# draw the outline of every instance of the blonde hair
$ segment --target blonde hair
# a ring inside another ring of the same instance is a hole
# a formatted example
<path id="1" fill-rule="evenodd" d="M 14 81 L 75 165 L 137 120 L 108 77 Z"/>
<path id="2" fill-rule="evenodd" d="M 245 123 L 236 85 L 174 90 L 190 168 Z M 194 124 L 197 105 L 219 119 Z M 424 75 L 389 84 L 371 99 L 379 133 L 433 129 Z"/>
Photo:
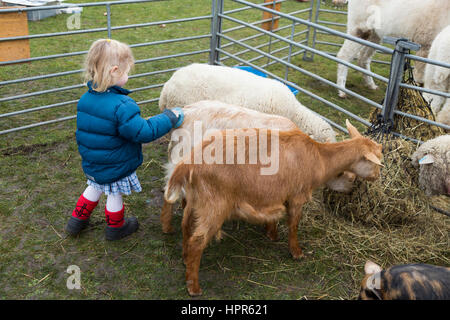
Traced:
<path id="1" fill-rule="evenodd" d="M 116 65 L 121 76 L 134 66 L 134 58 L 130 48 L 127 44 L 111 39 L 99 39 L 92 44 L 85 60 L 85 69 L 84 78 L 86 82 L 92 81 L 92 88 L 99 92 L 104 92 L 109 87 L 113 85 L 114 80 L 110 71 Z"/>

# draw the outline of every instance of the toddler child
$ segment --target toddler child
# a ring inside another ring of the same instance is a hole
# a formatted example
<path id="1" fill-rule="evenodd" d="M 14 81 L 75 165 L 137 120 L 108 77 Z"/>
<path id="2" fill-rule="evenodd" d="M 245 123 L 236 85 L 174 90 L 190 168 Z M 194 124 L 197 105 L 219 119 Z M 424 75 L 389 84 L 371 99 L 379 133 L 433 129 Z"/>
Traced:
<path id="1" fill-rule="evenodd" d="M 180 126 L 183 120 L 183 114 L 180 108 L 166 110 L 162 113 L 146 120 L 140 116 L 140 110 L 135 101 L 127 95 L 132 92 L 123 88 L 128 79 L 128 74 L 135 61 L 130 48 L 126 44 L 110 39 L 100 39 L 93 43 L 87 55 L 85 63 L 85 74 L 88 90 L 80 99 L 77 106 L 77 124 L 76 139 L 82 160 L 82 167 L 87 179 L 88 186 L 78 200 L 66 227 L 66 231 L 72 235 L 76 235 L 88 225 L 91 213 L 97 205 L 100 197 L 104 192 L 107 196 L 105 211 L 107 225 L 105 235 L 107 240 L 118 240 L 138 230 L 138 220 L 134 217 L 124 218 L 123 194 L 128 195 L 133 191 L 138 192 L 142 190 L 135 170 L 143 163 L 143 157 L 141 144 L 155 140 L 167 134 L 171 129 Z"/>

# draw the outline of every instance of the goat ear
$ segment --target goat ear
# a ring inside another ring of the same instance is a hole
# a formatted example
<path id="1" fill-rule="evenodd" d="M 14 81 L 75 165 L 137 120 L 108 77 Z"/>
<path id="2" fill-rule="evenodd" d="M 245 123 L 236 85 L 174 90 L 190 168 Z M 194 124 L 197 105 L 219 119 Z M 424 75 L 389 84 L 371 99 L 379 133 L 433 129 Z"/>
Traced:
<path id="1" fill-rule="evenodd" d="M 374 153 L 370 152 L 364 155 L 364 157 L 368 160 L 380 166 L 384 166 L 379 159 Z"/>
<path id="2" fill-rule="evenodd" d="M 429 154 L 426 155 L 419 160 L 418 163 L 421 165 L 426 164 L 430 164 L 435 162 L 435 160 L 433 156 Z"/>
<path id="3" fill-rule="evenodd" d="M 380 266 L 373 262 L 369 260 L 365 263 L 364 270 L 366 275 L 367 274 L 373 274 L 378 273 L 382 271 L 382 269 Z"/>
<path id="4" fill-rule="evenodd" d="M 346 119 L 346 123 L 347 129 L 351 138 L 360 137 L 361 135 L 357 129 L 350 123 L 348 119 Z"/>

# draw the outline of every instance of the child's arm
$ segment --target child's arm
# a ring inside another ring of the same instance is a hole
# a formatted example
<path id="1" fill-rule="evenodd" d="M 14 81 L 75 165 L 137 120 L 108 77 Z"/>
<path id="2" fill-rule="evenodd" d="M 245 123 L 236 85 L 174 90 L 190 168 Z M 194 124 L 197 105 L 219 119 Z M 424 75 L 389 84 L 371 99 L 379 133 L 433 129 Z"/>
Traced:
<path id="1" fill-rule="evenodd" d="M 178 120 L 178 118 L 171 110 L 166 110 L 162 113 L 152 117 L 146 120 L 140 116 L 140 110 L 136 103 L 126 103 L 118 107 L 116 114 L 118 122 L 118 131 L 121 136 L 128 140 L 139 143 L 146 143 L 157 139 L 165 135 L 174 127 Z"/>

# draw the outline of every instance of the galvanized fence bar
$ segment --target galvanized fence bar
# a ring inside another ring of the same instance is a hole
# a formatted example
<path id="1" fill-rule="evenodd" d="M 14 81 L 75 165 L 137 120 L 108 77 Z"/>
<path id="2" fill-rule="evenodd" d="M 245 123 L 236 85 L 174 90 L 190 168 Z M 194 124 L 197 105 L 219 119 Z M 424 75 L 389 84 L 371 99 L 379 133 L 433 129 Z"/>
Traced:
<path id="1" fill-rule="evenodd" d="M 403 83 L 399 84 L 400 87 L 411 89 L 423 92 L 437 95 L 442 96 L 448 98 L 450 98 L 450 93 L 447 93 L 438 91 L 431 89 L 415 86 Z"/>
<path id="2" fill-rule="evenodd" d="M 222 53 L 238 61 L 242 64 L 245 64 L 250 66 L 257 70 L 258 70 L 267 74 L 273 78 L 278 80 L 294 88 L 316 100 L 317 100 L 332 108 L 345 114 L 368 127 L 370 127 L 372 124 L 366 120 L 339 106 L 299 86 L 296 84 L 280 77 L 264 69 L 264 67 L 260 67 L 249 62 L 222 49 L 219 49 Z M 448 130 L 450 127 L 445 125 L 416 116 L 401 112 L 402 111 L 395 111 L 395 113 L 421 121 L 436 125 Z M 320 117 L 329 123 L 334 127 L 343 132 L 348 133 L 347 129 L 339 125 L 327 118 L 311 110 L 309 110 Z M 393 135 L 404 139 L 412 141 L 416 143 L 422 143 L 418 140 L 410 137 L 408 137 L 396 132 L 392 132 Z M 377 108 L 383 108 L 380 104 Z M 226 66 L 220 62 L 219 65 Z"/>
<path id="3" fill-rule="evenodd" d="M 292 44 L 289 44 L 288 48 L 289 48 L 288 54 L 288 58 L 287 62 L 290 63 L 291 63 L 292 49 Z M 294 40 L 295 32 L 295 23 L 292 23 L 291 31 L 291 35 L 290 40 L 292 41 Z M 286 80 L 288 79 L 288 75 L 289 69 L 287 65 L 285 68 L 285 75 L 284 79 Z"/>
<path id="4" fill-rule="evenodd" d="M 246 49 L 233 54 L 238 56 L 242 54 L 244 54 L 249 52 L 252 50 Z M 268 43 L 263 43 L 253 47 L 258 49 L 267 46 Z M 285 46 L 287 47 L 280 48 L 273 51 L 271 52 L 279 52 L 285 50 L 289 48 L 289 46 Z M 222 45 L 222 48 L 226 48 L 235 44 L 231 43 L 232 42 Z M 260 55 L 249 60 L 251 62 L 258 59 L 264 57 Z M 305 33 L 307 31 L 305 30 L 299 32 L 294 34 L 294 36 L 297 36 Z M 274 44 L 282 41 L 279 39 L 274 39 L 272 43 Z M 229 57 L 224 57 L 223 56 L 222 61 L 224 61 L 231 58 Z M 303 40 L 298 42 L 299 43 L 303 43 L 307 40 Z M 238 40 L 243 41 L 247 40 L 248 39 L 242 40 L 244 39 L 240 39 Z M 304 51 L 303 49 L 302 52 Z"/>
<path id="5" fill-rule="evenodd" d="M 320 8 L 320 1 L 316 1 L 316 6 L 315 8 L 314 21 L 316 25 L 318 23 Z M 314 28 L 313 31 L 313 36 L 312 43 L 311 47 L 315 49 L 316 45 L 317 37 L 317 28 Z M 314 57 L 314 52 L 310 52 L 310 56 L 307 58 L 309 61 L 313 61 Z M 314 5 L 314 1 L 312 0 L 310 0 L 312 6 Z"/>
<path id="6" fill-rule="evenodd" d="M 263 72 L 271 77 L 280 81 L 296 89 L 305 94 L 326 104 L 330 106 L 335 107 L 339 109 L 340 107 L 312 93 L 307 90 L 300 87 L 296 84 L 286 80 L 268 71 L 263 68 L 248 62 L 245 60 L 221 49 L 219 49 L 223 54 L 227 55 L 240 62 L 246 64 L 259 71 Z M 332 125 L 343 132 L 347 132 L 347 130 L 341 126 L 335 123 L 331 120 L 317 113 L 312 110 L 309 110 Z M 358 117 L 350 112 L 349 116 L 362 123 L 367 122 L 363 119 Z M 343 111 L 348 112 L 347 110 L 343 109 Z M 223 65 L 222 62 L 218 64 Z"/>
<path id="7" fill-rule="evenodd" d="M 301 50 L 299 50 L 292 53 L 291 57 L 294 57 L 301 54 L 305 52 L 305 50 L 303 49 Z M 272 65 L 278 63 L 278 61 L 275 60 L 268 63 L 260 66 L 264 68 Z M 288 60 L 289 56 L 288 55 L 280 58 L 282 60 Z M 271 52 L 274 53 L 275 53 L 275 51 Z M 252 60 L 247 60 L 250 61 Z M 305 41 L 304 39 L 303 41 Z"/>
<path id="8" fill-rule="evenodd" d="M 0 81 L 0 86 L 10 84 L 37 80 L 49 78 L 53 77 L 62 76 L 79 73 L 83 72 L 83 69 L 79 69 L 77 70 L 72 70 L 64 72 L 50 74 L 37 76 L 18 79 L 4 81 Z M 132 48 L 164 44 L 193 40 L 203 39 L 212 37 L 208 33 L 207 35 L 203 35 L 187 37 L 181 38 L 171 39 L 160 41 L 156 41 L 152 42 L 129 45 L 131 49 Z M 87 54 L 87 50 L 82 52 L 79 52 L 79 54 Z"/>
<path id="9" fill-rule="evenodd" d="M 226 29 L 221 32 L 226 33 L 227 33 L 243 29 L 246 27 L 242 25 L 240 25 L 238 26 Z M 273 19 L 270 18 L 266 19 L 258 20 L 250 23 L 253 25 L 257 25 L 261 23 L 268 22 L 272 20 Z M 278 32 L 285 29 L 290 27 L 290 25 L 286 25 L 286 26 L 279 27 L 276 29 L 272 30 L 272 32 Z M 257 37 L 265 35 L 260 33 L 253 36 Z M 297 12 L 289 12 L 286 14 L 292 15 L 296 13 Z M 296 23 L 296 25 L 300 25 L 300 23 Z M 223 14 L 226 15 L 225 11 Z"/>
<path id="10" fill-rule="evenodd" d="M 229 41 L 235 42 L 235 43 L 254 51 L 260 54 L 270 58 L 276 61 L 285 66 L 287 66 L 304 74 L 310 77 L 320 81 L 333 87 L 341 90 L 341 87 L 337 85 L 333 82 L 315 74 L 297 66 L 287 62 L 281 59 L 263 51 L 254 48 L 244 43 L 234 39 L 222 34 L 218 35 Z M 379 108 L 383 107 L 379 104 L 374 102 L 358 94 L 347 89 L 342 88 L 347 93 L 352 95 L 365 102 L 373 106 Z"/>
<path id="11" fill-rule="evenodd" d="M 154 2 L 169 1 L 167 0 L 121 0 L 119 1 L 93 2 L 89 3 L 69 3 L 58 5 L 41 6 L 35 7 L 16 8 L 0 9 L 0 13 L 24 12 L 30 11 L 34 11 L 54 9 L 61 9 L 68 8 L 76 6 L 77 7 L 93 7 L 98 6 L 115 5 L 134 4 Z"/>
<path id="12" fill-rule="evenodd" d="M 398 96 L 398 90 L 402 86 L 404 86 L 421 89 L 420 88 L 412 86 L 405 84 L 401 84 L 405 55 L 408 56 L 407 52 L 402 54 L 402 61 L 395 62 L 401 72 L 397 72 L 397 77 L 395 72 L 390 76 L 396 78 L 391 80 L 389 83 L 392 87 L 396 87 L 397 89 L 388 91 L 385 103 L 391 104 L 391 108 L 382 107 L 379 105 L 375 107 L 382 108 L 384 113 L 392 119 L 394 114 L 399 114 L 403 116 L 412 118 L 423 122 L 441 127 L 445 129 L 450 129 L 450 127 L 446 125 L 429 120 L 420 117 L 395 110 L 396 99 Z M 259 52 L 263 56 L 268 56 L 273 59 L 277 62 L 288 67 L 286 63 L 283 59 L 278 59 L 272 55 L 266 53 L 259 50 L 252 50 L 255 49 L 243 43 L 221 34 L 220 36 L 228 40 L 241 45 L 245 47 L 249 50 Z M 224 54 L 239 61 L 242 63 L 246 63 L 241 59 L 236 59 L 237 56 L 225 51 L 223 51 Z M 225 19 L 229 19 L 239 24 L 242 24 L 252 28 L 253 27 L 242 21 L 237 21 L 237 19 L 230 19 L 230 17 L 224 17 Z M 422 89 L 422 91 L 433 93 L 438 93 L 443 96 L 447 96 L 450 94 L 439 92 L 432 90 Z M 384 53 L 393 53 L 387 48 L 383 49 L 377 48 L 377 49 Z M 326 83 L 334 87 L 337 87 L 332 83 L 327 83 L 326 79 L 321 79 L 315 78 L 318 80 Z M 395 132 L 395 135 L 412 140 L 418 140 L 407 137 Z M 340 111 L 345 113 L 350 116 L 348 111 L 343 112 L 346 110 L 339 107 L 334 109 L 340 108 L 339 112 Z M 301 68 L 296 68 L 293 66 L 295 70 L 299 71 L 305 74 L 308 74 L 303 70 L 298 70 Z M 436 62 L 433 64 L 445 66 L 445 63 Z M 374 105 L 375 103 L 368 99 L 367 103 Z M 364 124 L 368 126 L 372 125 L 369 122 L 365 121 Z M 281 41 L 285 41 L 289 43 L 286 39 L 278 39 Z M 323 102 L 324 99 L 316 99 Z M 422 62 L 427 60 L 422 58 Z M 265 69 L 259 70 L 265 72 Z M 298 89 L 298 86 L 292 86 Z M 330 44 L 325 42 L 322 44 Z M 237 2 L 243 2 L 238 0 L 237 0 Z M 314 79 L 314 75 L 309 75 L 312 76 Z M 257 29 L 255 26 L 253 29 Z M 287 78 L 286 75 L 285 73 L 285 78 Z M 256 65 L 251 65 L 254 67 Z M 398 47 L 396 51 L 398 51 Z"/>
<path id="13" fill-rule="evenodd" d="M 308 10 L 309 14 L 308 19 L 308 21 L 312 21 L 313 10 L 314 6 L 314 2 L 312 1 L 310 1 L 310 6 Z M 310 39 L 311 30 L 311 26 L 307 26 L 306 41 L 306 45 L 309 45 Z M 304 61 L 308 61 L 313 60 L 308 57 L 307 56 L 308 51 L 305 50 L 302 58 Z M 295 23 L 294 21 L 293 23 Z"/>
<path id="14" fill-rule="evenodd" d="M 389 61 L 377 60 L 370 60 L 373 62 L 377 62 L 375 63 L 381 64 L 390 65 L 390 62 Z M 336 52 L 322 51 L 325 53 L 335 57 L 337 56 L 337 53 Z"/>
<path id="15" fill-rule="evenodd" d="M 45 121 L 37 123 L 27 125 L 19 127 L 9 129 L 0 131 L 0 135 L 6 134 L 23 130 L 37 127 L 55 123 L 61 122 L 74 119 L 76 118 L 76 115 L 72 115 L 74 116 L 69 116 L 52 120 Z"/>
<path id="16" fill-rule="evenodd" d="M 209 64 L 215 64 L 215 61 L 219 61 L 219 51 L 216 49 L 220 47 L 220 39 L 217 35 L 222 29 L 222 19 L 219 14 L 224 12 L 224 0 L 213 0 L 212 5 L 211 35 L 212 35 L 210 43 L 210 51 Z"/>
<path id="17" fill-rule="evenodd" d="M 343 32 L 326 27 L 300 18 L 291 16 L 278 11 L 263 7 L 263 6 L 256 4 L 243 0 L 232 0 L 239 3 L 248 5 L 270 13 L 278 15 L 281 17 L 309 26 L 313 27 L 319 30 L 325 31 L 331 34 L 336 35 L 341 37 L 358 43 L 367 46 L 374 48 L 386 53 L 391 54 L 393 53 L 393 50 L 389 48 L 383 46 L 348 34 Z"/>
<path id="18" fill-rule="evenodd" d="M 71 75 L 83 72 L 83 69 L 79 69 L 77 70 L 73 70 L 62 72 L 55 73 L 42 75 L 24 78 L 17 79 L 4 81 L 0 81 L 0 86 L 2 86 L 19 83 L 44 79 L 52 78 L 55 77 Z"/>
<path id="19" fill-rule="evenodd" d="M 78 51 L 80 52 L 75 52 L 60 54 L 22 59 L 15 60 L 11 61 L 0 62 L 0 66 L 5 65 L 28 62 L 51 59 L 60 58 L 64 58 L 72 56 L 87 54 L 87 51 Z M 143 24 L 122 26 L 112 27 L 111 30 L 121 30 L 124 26 L 127 30 L 129 28 L 142 27 L 151 26 L 149 25 L 166 24 L 184 22 L 196 21 L 197 20 L 210 19 L 212 16 L 203 16 L 201 17 L 191 18 L 162 21 L 154 22 Z M 180 41 L 185 41 L 180 39 L 169 39 L 159 42 L 160 44 L 173 42 Z M 54 35 L 59 35 L 59 33 L 52 34 L 48 34 L 48 38 Z M 136 44 L 134 45 L 130 45 L 131 48 L 140 46 Z M 103 29 L 95 31 L 107 31 L 107 28 L 103 28 Z M 6 38 L 0 38 L 0 42 L 1 41 Z M 205 35 L 209 37 L 212 35 Z M 193 36 L 192 39 L 196 39 Z M 191 40 L 186 38 L 185 40 Z M 150 46 L 153 43 L 149 43 Z"/>
<path id="20" fill-rule="evenodd" d="M 108 4 L 106 5 L 107 13 L 106 11 L 107 15 L 107 28 L 108 38 L 111 39 L 111 8 L 110 4 Z"/>
<path id="21" fill-rule="evenodd" d="M 61 32 L 53 33 L 39 34 L 35 35 L 19 36 L 12 37 L 0 38 L 0 42 L 8 41 L 23 40 L 35 39 L 42 38 L 60 36 L 70 35 L 81 34 L 89 33 L 102 32 L 107 31 L 107 28 L 95 28 L 91 29 L 81 30 L 75 31 Z"/>
<path id="22" fill-rule="evenodd" d="M 267 34 L 263 33 L 257 33 L 257 34 L 243 38 L 238 40 L 243 41 L 253 40 Z M 271 31 L 274 33 L 276 33 L 282 30 L 295 26 L 302 25 L 299 23 L 295 23 L 281 27 Z M 223 34 L 228 33 L 235 30 L 245 28 L 245 25 L 240 25 L 240 26 L 227 29 L 222 32 Z M 237 56 L 250 52 L 252 50 L 246 49 L 233 54 Z M 272 51 L 272 53 L 277 53 L 287 49 L 292 45 L 290 45 Z M 270 42 L 266 42 L 253 47 L 258 49 L 267 46 Z M 307 33 L 307 29 L 294 33 L 294 37 Z M 220 47 L 224 49 L 234 45 L 234 43 L 230 42 L 228 43 L 224 44 Z M 261 22 L 269 21 L 272 19 L 266 19 L 250 23 L 252 26 Z M 249 60 L 249 63 L 259 59 L 265 56 L 260 55 Z M 292 57 L 293 56 L 303 53 L 305 49 L 292 53 Z M 227 56 L 220 59 L 223 61 L 226 61 L 232 57 Z M 276 39 L 271 42 L 273 44 L 283 41 L 279 39 Z M 297 43 L 303 43 L 307 40 L 302 40 Z M 263 65 L 266 66 L 273 64 L 274 62 Z M 287 60 L 288 56 L 281 58 Z M 297 12 L 288 12 L 292 14 Z"/>
<path id="23" fill-rule="evenodd" d="M 19 99 L 32 97 L 44 94 L 60 92 L 79 88 L 84 87 L 84 84 L 76 84 L 78 85 L 73 85 L 64 87 L 56 88 L 35 92 L 24 94 L 13 96 L 8 97 L 0 98 L 0 102 L 3 102 L 15 100 Z"/>
<path id="24" fill-rule="evenodd" d="M 289 56 L 289 54 L 283 57 L 280 57 L 280 59 L 284 60 L 288 60 L 289 58 L 289 57 L 293 57 L 300 54 L 304 53 L 305 50 L 303 49 L 295 52 L 294 52 Z M 278 53 L 285 50 L 289 48 L 288 46 L 271 51 L 272 54 Z M 264 57 L 263 55 L 260 55 L 258 56 L 248 60 L 250 62 L 252 62 L 260 59 Z M 276 61 L 272 61 L 262 65 L 262 67 L 266 67 L 271 65 L 274 64 L 279 63 Z M 306 42 L 303 40 L 298 43 Z"/>
<path id="25" fill-rule="evenodd" d="M 324 57 L 347 66 L 360 72 L 371 76 L 379 80 L 387 83 L 388 79 L 377 74 L 355 65 L 340 59 L 334 57 L 321 51 L 296 42 L 291 41 L 283 37 L 279 36 L 271 32 L 272 36 L 292 45 L 296 46 Z M 270 32 L 260 28 L 254 26 L 238 19 L 222 15 L 222 17 L 228 20 L 236 22 L 236 23 L 245 25 L 251 28 L 267 34 L 269 34 Z M 235 0 L 238 1 L 240 0 Z"/>
<path id="26" fill-rule="evenodd" d="M 233 9 L 228 10 L 223 12 L 225 14 L 231 14 L 233 13 L 240 12 L 251 9 L 253 8 L 249 6 L 244 6 L 244 7 Z M 275 3 L 282 3 L 288 1 L 286 0 L 275 0 Z M 272 5 L 272 3 L 264 3 L 261 5 L 265 6 Z"/>
<path id="27" fill-rule="evenodd" d="M 45 90 L 24 94 L 19 95 L 0 98 L 0 102 L 2 102 L 14 100 L 36 96 L 44 94 L 60 92 L 79 88 L 84 87 L 84 84 L 77 84 L 79 85 L 65 86 L 67 87 L 56 88 Z M 191 52 L 180 53 L 171 55 L 161 56 L 153 58 L 137 60 L 136 59 L 135 64 L 137 64 L 165 60 L 165 59 L 181 57 L 193 55 L 205 53 L 209 53 L 211 51 L 208 49 L 204 50 L 200 50 Z"/>
<path id="28" fill-rule="evenodd" d="M 316 23 L 321 24 L 319 23 L 323 24 L 337 26 L 342 27 L 346 27 L 346 24 L 329 21 L 323 20 L 318 19 Z"/>
<path id="29" fill-rule="evenodd" d="M 0 114 L 0 118 L 3 118 L 31 112 L 39 111 L 56 107 L 63 106 L 71 104 L 76 103 L 79 101 L 77 100 L 70 100 L 72 101 L 68 101 L 54 104 L 37 107 L 33 108 L 16 111 L 4 114 Z M 135 74 L 128 77 L 131 79 L 148 76 L 166 73 L 173 72 L 177 71 L 180 68 L 172 68 L 170 69 L 160 70 L 149 72 L 139 74 Z"/>
<path id="30" fill-rule="evenodd" d="M 96 32 L 107 32 L 110 39 L 113 30 L 123 30 L 132 28 L 153 26 L 163 24 L 191 22 L 213 18 L 211 15 L 191 17 L 187 18 L 156 21 L 145 23 L 117 26 L 112 26 L 111 17 L 111 6 L 113 5 L 162 1 L 160 0 L 134 0 L 132 1 L 102 2 L 89 4 L 79 4 L 83 7 L 88 7 L 105 5 L 107 10 L 107 28 L 95 28 L 84 30 L 79 30 L 72 32 L 61 32 L 37 34 L 33 34 L 28 36 L 0 38 L 0 42 L 23 39 L 35 39 Z M 33 76 L 16 79 L 0 81 L 0 86 L 5 86 L 27 82 L 66 76 L 82 73 L 84 69 L 78 69 Z M 58 88 L 54 88 L 12 96 L 0 98 L 0 103 L 21 99 L 30 98 L 41 95 L 58 93 L 84 87 L 84 84 L 75 84 Z M 59 102 L 6 113 L 0 114 L 0 118 L 5 118 L 24 114 L 32 112 L 36 112 L 76 104 L 78 100 L 71 100 L 69 101 Z M 84 55 L 87 51 L 74 52 L 35 57 L 10 61 L 0 62 L 0 66 L 26 62 L 40 61 Z M 145 43 L 138 43 L 129 46 L 133 48 L 172 43 L 183 41 L 211 38 L 211 34 L 206 34 L 174 39 L 169 39 Z M 0 135 L 59 122 L 75 119 L 76 115 L 72 115 L 56 119 L 29 124 L 19 127 L 0 131 Z M 136 64 L 151 62 L 199 54 L 209 53 L 210 49 L 165 55 L 152 58 L 137 60 Z M 129 77 L 130 79 L 176 71 L 179 68 L 169 68 L 171 69 L 161 70 L 132 75 Z M 0 14 L 4 12 L 12 12 L 29 11 L 51 9 L 51 6 L 34 8 L 13 8 L 0 10 Z M 133 89 L 136 91 L 141 91 L 161 88 L 164 85 L 160 83 Z M 66 8 L 74 5 L 53 6 L 55 9 Z M 148 103 L 156 99 L 149 99 L 137 103 Z"/>
<path id="31" fill-rule="evenodd" d="M 336 10 L 324 9 L 321 7 L 319 3 L 316 10 L 316 18 L 315 23 L 320 24 L 326 24 L 338 27 L 346 27 L 346 24 L 340 23 L 334 21 L 330 21 L 318 19 L 321 12 L 337 14 L 348 15 L 347 11 Z M 318 44 L 327 45 L 335 47 L 342 47 L 342 43 L 338 43 L 326 41 L 317 40 L 317 34 L 320 34 L 341 37 L 321 30 L 317 30 L 314 34 L 314 38 L 313 43 Z M 388 65 L 391 63 L 382 60 L 372 59 L 371 61 L 374 63 Z M 335 52 L 327 52 L 328 54 L 336 56 L 338 54 Z M 375 52 L 382 54 L 387 54 L 386 52 L 382 52 L 378 50 Z M 318 1 L 316 0 L 316 2 L 320 2 L 320 0 Z"/>
<path id="32" fill-rule="evenodd" d="M 239 39 L 242 41 L 254 40 L 255 39 L 265 35 L 264 33 L 257 33 L 257 34 L 243 38 Z M 275 33 L 288 28 L 292 27 L 292 25 L 286 25 L 288 26 L 284 26 L 272 31 L 273 32 Z M 307 30 L 303 30 L 295 34 L 296 36 L 299 35 L 303 34 L 307 32 Z M 231 29 L 227 29 L 222 32 L 223 34 L 230 33 L 227 31 Z M 296 25 L 300 25 L 302 24 L 296 23 L 294 24 Z M 223 47 L 224 47 L 228 44 L 224 44 Z M 269 42 L 265 43 L 267 45 L 268 43 Z M 245 27 L 247 26 L 243 26 L 241 27 Z M 279 39 L 278 41 L 280 41 Z"/>
<path id="33" fill-rule="evenodd" d="M 421 47 L 419 45 L 406 41 L 406 39 L 401 39 L 385 38 L 384 41 L 390 44 L 395 44 L 395 50 L 392 57 L 389 81 L 384 101 L 384 105 L 382 114 L 384 122 L 388 125 L 394 127 L 394 111 L 398 101 L 399 92 L 400 88 L 399 85 L 402 81 L 403 77 L 406 59 L 405 56 L 411 48 L 413 50 L 417 50 Z"/>
<path id="34" fill-rule="evenodd" d="M 437 61 L 415 55 L 410 54 L 406 54 L 406 58 L 409 59 L 417 61 L 431 64 L 447 68 L 450 68 L 450 64 L 445 62 Z"/>
<path id="35" fill-rule="evenodd" d="M 316 54 L 335 62 L 339 63 L 384 82 L 389 83 L 388 79 L 372 72 L 334 57 L 332 53 L 327 53 L 315 48 L 316 44 L 329 45 L 337 47 L 338 43 L 316 40 L 317 33 L 324 33 L 353 41 L 373 48 L 383 53 L 392 55 L 394 50 L 347 34 L 319 24 L 327 24 L 333 26 L 344 26 L 344 24 L 319 19 L 319 12 L 346 14 L 345 12 L 320 8 L 320 0 L 311 2 L 310 8 L 298 10 L 289 13 L 285 13 L 265 7 L 287 0 L 277 0 L 261 5 L 242 0 L 233 0 L 233 2 L 241 4 L 245 7 L 224 11 L 224 0 L 212 0 L 212 15 L 120 26 L 112 26 L 111 19 L 111 5 L 151 2 L 162 0 L 131 0 L 127 1 L 105 2 L 76 5 L 85 7 L 105 5 L 107 9 L 107 27 L 82 30 L 71 32 L 50 33 L 24 36 L 29 39 L 95 32 L 107 32 L 109 38 L 113 30 L 119 30 L 163 24 L 194 21 L 205 19 L 211 20 L 211 34 L 135 44 L 129 47 L 142 47 L 175 42 L 211 38 L 209 49 L 178 53 L 138 60 L 136 63 L 145 63 L 198 54 L 209 53 L 209 63 L 223 65 L 223 61 L 227 59 L 234 59 L 240 64 L 246 64 L 298 90 L 308 96 L 368 126 L 372 125 L 368 121 L 337 105 L 293 83 L 288 80 L 288 68 L 292 69 L 337 89 L 341 90 L 374 107 L 382 109 L 381 105 L 350 90 L 339 87 L 333 82 L 297 66 L 291 63 L 291 57 L 303 53 Z M 249 23 L 240 20 L 228 15 L 235 13 L 242 12 L 251 9 L 255 9 L 272 13 L 272 18 Z M 0 86 L 76 74 L 84 71 L 80 69 L 4 81 L 0 81 Z M 7 97 L 0 98 L 0 102 L 32 97 L 43 94 L 59 92 L 83 87 L 83 84 L 74 85 Z M 2 118 L 74 104 L 79 100 L 72 100 L 1 114 Z M 271 32 L 260 28 L 254 25 L 266 21 L 274 21 L 274 15 L 291 20 L 291 24 L 276 29 Z M 35 123 L 16 128 L 0 131 L 0 135 L 43 125 L 70 120 L 77 117 L 73 115 L 57 119 Z M 23 59 L 0 64 L 7 64 L 60 58 L 85 54 L 87 51 L 75 52 Z M 397 114 L 450 130 L 448 126 L 390 108 L 389 115 Z M 397 88 L 404 87 L 443 96 L 449 98 L 450 94 L 400 83 L 399 80 L 390 80 Z M 237 40 L 227 35 L 231 32 L 239 30 L 245 28 L 251 28 L 260 33 Z M 284 79 L 264 69 L 268 66 L 278 63 L 286 68 L 284 74 Z M 408 54 L 404 54 L 405 58 L 446 67 L 450 65 Z M 147 72 L 130 76 L 130 78 L 137 78 L 162 73 L 174 72 L 177 68 Z M 243 42 L 262 36 L 270 36 L 269 42 L 252 46 Z M 163 82 L 133 89 L 132 91 L 141 91 L 162 88 Z M 238 26 L 222 31 L 222 22 L 223 18 L 238 24 Z M 224 49 L 236 45 L 245 49 L 233 54 Z M 251 51 L 259 55 L 250 59 L 244 59 L 238 56 Z M 348 131 L 331 120 L 319 115 L 336 128 L 344 132 Z M 282 41 L 288 45 L 271 51 L 271 45 Z M 263 66 L 256 66 L 253 62 L 265 57 L 269 59 Z M 291 27 L 290 35 L 284 37 L 276 33 Z M 309 21 L 293 15 L 301 13 L 309 13 Z M 138 104 L 157 102 L 158 98 L 142 100 Z M 288 55 L 280 58 L 274 55 L 288 49 Z M 306 29 L 296 33 L 294 28 L 299 25 L 305 25 Z M 306 39 L 299 41 L 294 41 L 295 36 L 306 34 Z M 310 28 L 314 28 L 314 38 L 310 47 Z M 10 9 L 5 10 L 15 12 L 36 10 L 32 8 L 28 10 Z M 23 37 L 0 38 L 0 42 L 11 40 Z M 269 54 L 259 49 L 269 46 Z M 314 4 L 316 4 L 315 19 L 312 23 Z M 72 5 L 53 6 L 53 7 L 66 8 Z M 230 42 L 225 44 L 221 44 L 222 39 Z M 42 10 L 52 7 L 48 6 L 37 9 Z M 300 51 L 292 51 L 295 46 Z M 413 140 L 400 134 L 394 134 Z M 0 14 L 5 11 L 0 9 Z M 391 92 L 392 97 L 396 94 Z M 384 112 L 388 112 L 385 107 Z"/>
<path id="36" fill-rule="evenodd" d="M 39 111 L 52 108 L 63 106 L 71 104 L 76 103 L 79 101 L 77 100 L 70 100 L 72 101 L 68 101 L 54 104 L 37 107 L 28 109 L 21 110 L 3 114 L 0 114 L 0 118 L 3 118 L 18 115 L 26 113 Z"/>
<path id="37" fill-rule="evenodd" d="M 4 41 L 19 40 L 23 40 L 49 37 L 70 35 L 79 34 L 99 32 L 103 32 L 108 31 L 108 27 L 104 28 L 97 28 L 75 31 L 51 33 L 22 36 L 0 38 L 0 42 Z M 146 27 L 158 25 L 163 24 L 168 24 L 184 22 L 190 22 L 200 20 L 210 19 L 212 16 L 198 16 L 200 17 L 187 18 L 170 20 L 153 22 L 145 23 L 120 26 L 111 27 L 111 31 L 128 29 L 140 27 Z M 0 12 L 1 15 L 1 9 Z"/>
<path id="38" fill-rule="evenodd" d="M 19 59 L 11 61 L 4 61 L 0 62 L 0 66 L 5 65 L 9 65 L 13 64 L 29 62 L 45 60 L 52 59 L 60 58 L 64 58 L 73 56 L 82 55 L 87 53 L 87 51 L 78 51 L 80 52 L 75 52 L 60 54 L 51 55 L 47 56 L 35 57 L 24 59 Z"/>
<path id="39" fill-rule="evenodd" d="M 442 123 L 437 122 L 421 117 L 411 114 L 403 112 L 398 110 L 394 110 L 394 114 L 397 114 L 405 117 L 423 122 L 432 125 L 436 125 L 434 126 L 440 127 L 446 130 L 450 130 L 450 126 Z"/>
<path id="40" fill-rule="evenodd" d="M 348 13 L 346 11 L 334 10 L 319 8 L 320 13 L 321 12 L 332 13 L 337 14 L 348 15 Z"/>

